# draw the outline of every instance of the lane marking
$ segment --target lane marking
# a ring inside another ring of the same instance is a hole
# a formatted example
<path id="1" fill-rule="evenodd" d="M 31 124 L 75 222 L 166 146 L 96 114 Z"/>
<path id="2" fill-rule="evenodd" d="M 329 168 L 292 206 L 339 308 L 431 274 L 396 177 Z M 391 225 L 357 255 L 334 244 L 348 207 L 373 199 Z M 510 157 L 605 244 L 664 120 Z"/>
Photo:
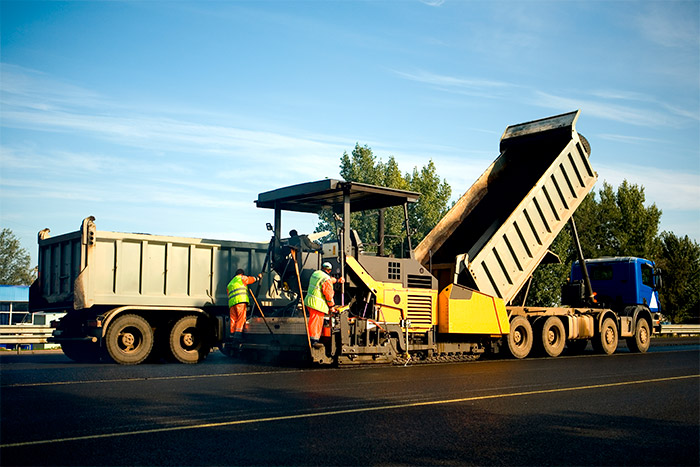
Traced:
<path id="1" fill-rule="evenodd" d="M 578 391 L 633 385 L 675 381 L 696 378 L 700 378 L 700 374 L 691 375 L 601 384 L 564 388 L 549 389 L 521 392 L 440 400 L 394 404 L 382 406 L 327 411 L 323 412 L 289 415 L 222 422 L 187 425 L 183 426 L 148 429 L 125 432 L 118 432 L 42 440 L 14 443 L 0 444 L 0 448 L 22 447 L 78 441 L 94 440 L 108 438 L 198 429 L 226 427 L 231 426 L 280 421 L 359 413 L 448 404 L 527 396 Z"/>

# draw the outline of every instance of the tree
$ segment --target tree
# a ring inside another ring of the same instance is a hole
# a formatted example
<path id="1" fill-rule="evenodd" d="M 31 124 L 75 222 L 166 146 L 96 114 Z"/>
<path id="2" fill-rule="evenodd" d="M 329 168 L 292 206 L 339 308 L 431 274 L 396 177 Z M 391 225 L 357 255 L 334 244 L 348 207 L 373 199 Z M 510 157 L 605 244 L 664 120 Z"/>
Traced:
<path id="1" fill-rule="evenodd" d="M 0 284 L 7 285 L 31 285 L 35 277 L 34 269 L 30 267 L 30 256 L 27 250 L 22 248 L 19 241 L 10 229 L 3 228 L 0 234 Z"/>
<path id="2" fill-rule="evenodd" d="M 670 232 L 662 232 L 661 237 L 661 253 L 657 265 L 662 269 L 663 285 L 660 294 L 663 314 L 676 324 L 691 318 L 697 318 L 700 314 L 700 245 L 687 236 L 680 238 Z"/>
<path id="3" fill-rule="evenodd" d="M 645 207 L 644 187 L 629 183 L 625 179 L 615 192 L 610 184 L 605 181 L 598 193 L 600 198 L 597 202 L 594 192 L 590 193 L 578 208 L 574 215 L 585 258 L 595 258 L 603 256 L 633 256 L 653 259 L 657 257 L 660 251 L 660 242 L 658 234 L 658 228 L 662 211 L 655 204 Z M 576 253 L 572 251 L 571 257 Z"/>
<path id="4" fill-rule="evenodd" d="M 592 192 L 583 200 L 574 214 L 577 229 L 584 257 L 590 259 L 605 256 L 633 256 L 656 260 L 661 250 L 661 242 L 658 235 L 658 228 L 662 211 L 652 203 L 649 207 L 644 206 L 645 201 L 644 188 L 624 181 L 616 191 L 606 181 L 598 192 L 599 199 L 596 199 L 596 193 Z M 533 273 L 533 281 L 527 303 L 531 306 L 550 306 L 559 304 L 558 289 L 565 281 L 573 261 L 578 259 L 574 244 L 571 240 L 571 233 L 568 227 L 563 229 L 553 243 L 551 249 L 558 254 L 563 264 L 562 266 L 542 265 Z"/>
<path id="5" fill-rule="evenodd" d="M 411 239 L 415 246 L 428 234 L 448 211 L 448 203 L 452 192 L 450 187 L 445 180 L 440 180 L 434 163 L 431 159 L 428 164 L 419 171 L 417 167 L 414 168 L 411 176 L 407 175 L 410 190 L 421 193 L 418 202 L 409 206 L 409 217 L 410 225 L 417 230 Z"/>
<path id="6" fill-rule="evenodd" d="M 378 160 L 367 145 L 361 146 L 357 143 L 351 154 L 344 152 L 340 159 L 340 176 L 345 180 L 393 188 L 420 192 L 421 196 L 418 202 L 409 206 L 409 222 L 415 233 L 410 240 L 414 246 L 432 229 L 447 210 L 447 206 L 451 193 L 451 188 L 444 180 L 441 182 L 432 160 L 420 170 L 416 167 L 411 174 L 402 174 L 394 157 L 390 156 L 386 163 Z M 385 210 L 385 252 L 392 252 L 397 256 L 402 256 L 407 245 L 403 219 L 403 207 L 392 207 Z M 366 211 L 352 214 L 351 223 L 353 229 L 357 230 L 368 251 L 377 250 L 377 211 Z M 323 211 L 320 215 L 321 220 L 316 231 L 337 231 L 332 213 Z"/>

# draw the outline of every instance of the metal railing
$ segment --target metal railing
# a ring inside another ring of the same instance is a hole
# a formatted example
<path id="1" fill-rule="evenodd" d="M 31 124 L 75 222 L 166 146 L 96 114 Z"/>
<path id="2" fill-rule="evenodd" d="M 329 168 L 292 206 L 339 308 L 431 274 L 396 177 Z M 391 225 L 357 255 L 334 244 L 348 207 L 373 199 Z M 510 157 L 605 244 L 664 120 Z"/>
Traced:
<path id="1" fill-rule="evenodd" d="M 48 337 L 51 337 L 53 330 L 50 325 L 0 325 L 0 344 L 40 344 L 47 343 Z"/>
<path id="2" fill-rule="evenodd" d="M 700 324 L 662 324 L 660 334 L 692 335 L 700 335 Z"/>

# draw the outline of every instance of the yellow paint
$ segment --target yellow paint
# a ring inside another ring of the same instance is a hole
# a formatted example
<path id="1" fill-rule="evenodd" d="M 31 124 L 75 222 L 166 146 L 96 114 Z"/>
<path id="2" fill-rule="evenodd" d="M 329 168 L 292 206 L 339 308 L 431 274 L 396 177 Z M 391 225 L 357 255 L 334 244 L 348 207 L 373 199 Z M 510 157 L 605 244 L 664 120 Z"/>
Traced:
<path id="1" fill-rule="evenodd" d="M 502 299 L 490 296 L 452 283 L 439 294 L 438 329 L 440 333 L 480 334 L 497 335 L 509 334 L 509 324 L 504 303 Z M 469 296 L 466 298 L 454 298 L 454 295 L 461 296 Z"/>

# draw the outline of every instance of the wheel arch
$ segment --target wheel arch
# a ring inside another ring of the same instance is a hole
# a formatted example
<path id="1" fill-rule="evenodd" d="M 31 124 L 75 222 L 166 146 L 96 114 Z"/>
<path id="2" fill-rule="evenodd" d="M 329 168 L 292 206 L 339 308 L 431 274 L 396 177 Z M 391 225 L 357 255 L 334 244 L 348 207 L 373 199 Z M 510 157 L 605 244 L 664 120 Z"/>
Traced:
<path id="1" fill-rule="evenodd" d="M 620 328 L 620 322 L 619 317 L 614 311 L 610 310 L 605 310 L 599 314 L 596 321 L 597 327 L 597 331 L 600 332 L 604 321 L 608 318 L 612 319 L 616 326 L 619 334 Z"/>
<path id="2" fill-rule="evenodd" d="M 636 305 L 634 306 L 628 306 L 622 311 L 621 316 L 631 317 L 633 322 L 635 325 L 640 318 L 646 320 L 649 326 L 650 330 L 652 329 L 653 315 L 651 311 L 648 307 L 641 305 Z"/>

